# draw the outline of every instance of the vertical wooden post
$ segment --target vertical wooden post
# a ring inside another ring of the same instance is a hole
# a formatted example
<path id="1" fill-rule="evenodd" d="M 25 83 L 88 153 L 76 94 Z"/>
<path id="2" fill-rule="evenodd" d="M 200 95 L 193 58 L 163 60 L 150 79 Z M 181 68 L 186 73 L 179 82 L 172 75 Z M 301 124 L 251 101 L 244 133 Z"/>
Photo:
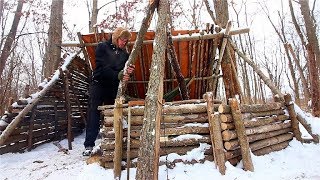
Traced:
<path id="1" fill-rule="evenodd" d="M 220 115 L 216 113 L 212 114 L 213 104 L 213 95 L 210 91 L 210 93 L 206 93 L 204 96 L 204 100 L 205 98 L 207 102 L 207 110 L 208 114 L 209 126 L 211 141 L 213 152 L 214 157 L 215 165 L 218 166 L 219 172 L 223 175 L 225 175 L 226 168 L 225 163 L 225 159 L 223 143 L 221 131 L 220 120 Z"/>
<path id="2" fill-rule="evenodd" d="M 123 115 L 123 111 L 122 102 L 123 102 L 122 98 L 116 98 L 115 100 L 114 119 L 114 126 L 115 140 L 114 159 L 114 179 L 120 179 L 121 177 L 121 170 L 122 152 L 122 148 L 123 130 L 122 119 Z"/>
<path id="3" fill-rule="evenodd" d="M 57 109 L 58 111 L 57 104 L 55 101 L 54 106 L 54 115 L 55 113 L 54 119 L 55 117 L 54 121 L 55 133 L 54 138 L 55 136 L 55 140 L 58 140 L 59 136 L 58 135 L 59 130 L 58 129 L 58 122 L 59 118 L 58 120 L 58 114 Z"/>
<path id="4" fill-rule="evenodd" d="M 131 137 L 130 135 L 131 131 L 131 104 L 129 101 L 128 106 L 128 121 L 127 136 L 127 180 L 131 179 L 130 178 L 130 149 L 131 143 L 130 145 Z"/>
<path id="5" fill-rule="evenodd" d="M 68 145 L 68 149 L 71 150 L 72 150 L 72 139 L 73 141 L 72 132 L 72 126 L 71 109 L 70 99 L 69 88 L 69 71 L 65 69 L 63 78 L 64 80 L 64 85 L 65 101 L 65 105 L 67 116 L 67 131 Z M 62 71 L 60 68 L 60 72 L 62 73 Z"/>
<path id="6" fill-rule="evenodd" d="M 29 128 L 28 133 L 28 146 L 27 150 L 30 151 L 31 151 L 33 143 L 32 138 L 33 140 L 33 135 L 34 121 L 36 113 L 36 106 L 34 106 L 31 113 L 30 120 Z"/>
<path id="7" fill-rule="evenodd" d="M 291 118 L 291 123 L 294 135 L 298 141 L 302 142 L 301 131 L 300 133 L 299 126 L 299 122 L 296 115 L 294 108 L 294 107 L 291 96 L 290 94 L 285 94 L 284 96 L 285 104 L 287 108 L 289 114 L 290 120 Z"/>
<path id="8" fill-rule="evenodd" d="M 245 132 L 245 128 L 241 115 L 241 113 L 239 105 L 236 99 L 234 98 L 230 99 L 229 98 L 229 103 L 231 110 L 232 115 L 235 125 L 236 131 L 238 138 L 241 150 L 242 157 L 243 161 L 243 165 L 245 170 L 254 171 L 254 167 L 253 166 L 251 157 L 249 144 L 246 133 Z"/>

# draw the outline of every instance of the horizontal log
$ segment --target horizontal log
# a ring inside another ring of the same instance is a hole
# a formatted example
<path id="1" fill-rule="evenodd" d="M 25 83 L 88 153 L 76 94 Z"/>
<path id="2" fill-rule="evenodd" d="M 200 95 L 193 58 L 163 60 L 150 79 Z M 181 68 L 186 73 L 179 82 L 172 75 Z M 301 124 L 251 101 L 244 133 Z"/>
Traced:
<path id="1" fill-rule="evenodd" d="M 289 147 L 289 142 L 291 141 L 287 141 L 283 142 L 280 142 L 282 143 L 272 145 L 258 150 L 257 151 L 253 151 L 253 154 L 257 156 L 259 156 L 271 153 L 272 152 L 279 151 L 287 147 L 288 145 Z"/>
<path id="2" fill-rule="evenodd" d="M 200 147 L 198 146 L 186 146 L 184 147 L 169 147 L 161 148 L 159 151 L 159 155 L 162 156 L 167 155 L 171 153 L 175 153 L 180 155 L 184 155 L 188 152 L 194 149 Z M 114 152 L 112 151 L 104 151 L 103 154 L 103 161 L 113 161 Z M 133 159 L 138 157 L 138 155 L 139 149 L 131 149 L 130 152 L 130 159 Z M 126 160 L 127 158 L 126 153 L 122 153 L 122 160 Z"/>
<path id="3" fill-rule="evenodd" d="M 282 134 L 288 133 L 289 132 L 293 130 L 290 128 L 286 128 L 284 129 L 278 130 L 264 133 L 249 135 L 247 137 L 249 143 L 253 142 L 258 140 L 265 139 L 276 136 Z M 234 140 L 224 142 L 224 146 L 226 150 L 234 150 L 238 148 L 239 148 L 239 144 L 238 139 L 234 139 Z"/>
<path id="4" fill-rule="evenodd" d="M 164 160 L 166 161 L 161 160 L 161 157 L 159 161 L 159 166 L 166 165 L 168 169 L 169 167 L 170 169 L 174 168 L 176 165 L 176 163 L 193 164 L 199 163 L 203 163 L 206 161 L 213 161 L 213 156 L 211 155 L 207 155 L 202 159 L 194 160 L 196 159 L 189 160 L 175 159 L 172 161 Z M 102 157 L 101 160 L 99 162 L 102 167 L 109 169 L 113 169 L 114 165 L 114 163 L 109 161 L 103 161 Z M 130 168 L 136 168 L 137 166 L 137 161 L 132 161 L 130 164 Z M 127 164 L 123 161 L 121 169 L 124 170 L 127 168 Z"/>
<path id="5" fill-rule="evenodd" d="M 240 105 L 240 109 L 241 113 L 257 113 L 267 111 L 280 110 L 284 108 L 285 107 L 283 103 L 278 102 L 274 102 L 272 103 L 264 104 L 260 104 L 246 105 L 242 104 Z M 218 109 L 218 112 L 221 113 L 231 113 L 231 110 L 229 105 L 221 104 Z"/>
<path id="6" fill-rule="evenodd" d="M 199 104 L 185 104 L 170 106 L 169 105 L 163 106 L 163 114 L 189 114 L 206 113 L 207 111 L 207 104 L 205 103 L 201 103 Z M 131 113 L 133 116 L 136 115 L 140 115 L 140 116 L 144 115 L 144 106 L 133 106 L 135 107 L 131 107 Z M 104 109 L 103 113 L 105 117 L 106 116 L 113 116 L 114 109 Z M 127 115 L 128 113 L 128 108 L 123 108 L 123 115 Z M 214 110 L 212 111 L 217 111 L 219 104 L 214 104 L 213 106 Z"/>
<path id="7" fill-rule="evenodd" d="M 291 127 L 291 122 L 286 122 L 288 123 L 280 123 L 267 125 L 256 127 L 251 128 L 247 128 L 245 129 L 246 133 L 246 135 L 249 135 L 263 133 L 278 130 L 287 128 Z M 226 130 L 222 132 L 222 136 L 224 141 L 229 141 L 233 139 L 237 138 L 237 134 L 235 130 Z"/>
<path id="8" fill-rule="evenodd" d="M 221 123 L 221 130 L 230 130 L 235 129 L 235 127 L 234 123 Z"/>
<path id="9" fill-rule="evenodd" d="M 22 141 L 20 142 L 16 142 L 16 143 L 4 146 L 1 146 L 0 149 L 0 155 L 11 152 L 20 152 L 24 151 L 27 147 L 28 146 L 28 142 L 26 141 Z"/>
<path id="10" fill-rule="evenodd" d="M 243 119 L 249 119 L 247 120 L 257 117 L 271 116 L 276 115 L 281 115 L 285 114 L 285 111 L 281 109 L 277 110 L 274 110 L 266 111 L 251 113 L 243 113 L 242 116 Z"/>
<path id="11" fill-rule="evenodd" d="M 209 133 L 209 128 L 207 127 L 195 127 L 195 126 L 193 127 L 174 128 L 165 128 L 160 130 L 160 135 L 165 136 L 186 135 L 184 134 L 203 134 L 208 135 Z M 100 134 L 105 138 L 114 138 L 114 131 L 106 130 L 108 129 L 103 129 Z M 135 129 L 131 128 L 130 136 L 133 138 L 139 138 L 141 134 L 141 133 L 140 129 Z M 127 132 L 125 131 L 123 131 L 123 136 L 127 136 Z"/>
<path id="12" fill-rule="evenodd" d="M 267 153 L 266 154 L 271 152 L 276 151 L 276 149 L 271 147 L 277 146 L 282 143 L 285 142 L 289 142 L 292 140 L 293 136 L 294 135 L 287 133 L 289 134 L 284 134 L 274 137 L 266 139 L 250 144 L 250 148 L 254 155 L 255 154 Z M 236 149 L 234 150 L 225 152 L 225 156 L 227 160 L 237 157 L 241 155 L 241 151 L 240 149 Z M 261 151 L 259 150 L 262 149 Z"/>
<path id="13" fill-rule="evenodd" d="M 197 114 L 193 114 L 175 115 L 163 115 L 163 119 L 162 119 L 161 123 L 176 123 L 180 124 L 189 123 L 201 123 L 208 122 L 208 120 L 207 113 L 201 113 Z M 143 116 L 131 116 L 131 125 L 135 126 L 138 125 L 142 125 L 143 123 Z M 113 126 L 113 122 L 114 122 L 113 116 L 105 116 L 104 119 L 104 125 L 108 127 Z"/>
<path id="14" fill-rule="evenodd" d="M 270 124 L 276 122 L 288 120 L 291 118 L 287 115 L 274 115 L 270 117 L 262 117 L 254 118 L 250 120 L 245 119 L 244 122 L 244 124 L 246 128 L 253 127 L 261 126 Z"/>
<path id="15" fill-rule="evenodd" d="M 188 139 L 176 140 L 176 138 L 170 137 L 164 137 L 160 138 L 160 146 L 161 148 L 170 147 L 177 147 L 192 146 L 199 145 L 199 143 L 206 143 L 210 144 L 211 142 L 209 135 L 204 135 L 200 138 L 192 138 Z M 115 146 L 114 140 L 105 138 L 107 139 L 105 139 L 102 140 L 101 147 L 102 150 L 114 150 L 114 146 Z M 131 139 L 130 142 L 130 148 L 133 149 L 138 149 L 140 146 L 140 140 L 138 139 Z M 126 140 L 123 143 L 123 148 L 125 149 L 127 148 L 126 143 L 127 142 L 127 138 L 123 138 Z"/>
<path id="16" fill-rule="evenodd" d="M 190 36 L 188 35 L 173 36 L 172 38 L 173 42 L 178 41 L 184 41 L 201 40 L 210 39 L 221 38 L 224 36 L 224 32 L 218 32 L 220 33 L 209 34 L 205 34 L 203 35 L 199 34 Z M 96 46 L 99 44 L 97 43 L 85 43 L 81 44 L 78 42 L 69 42 L 67 43 L 62 43 L 61 46 L 68 47 L 82 47 L 83 45 L 86 46 Z M 240 29 L 235 29 L 230 31 L 229 35 L 235 35 L 240 34 L 247 33 L 251 32 L 249 28 L 242 28 Z M 151 44 L 155 41 L 153 40 L 145 40 L 144 39 L 143 44 Z M 130 45 L 131 45 L 135 42 L 133 41 L 127 43 Z"/>
<path id="17" fill-rule="evenodd" d="M 234 122 L 233 121 L 233 119 L 231 114 L 220 114 L 220 118 L 221 122 L 226 123 Z"/>
<path id="18" fill-rule="evenodd" d="M 272 145 L 282 143 L 280 142 L 291 141 L 293 138 L 293 134 L 289 133 L 285 134 L 283 134 L 273 137 L 270 138 L 257 141 L 254 142 L 250 144 L 250 149 L 253 151 L 255 151 Z"/>

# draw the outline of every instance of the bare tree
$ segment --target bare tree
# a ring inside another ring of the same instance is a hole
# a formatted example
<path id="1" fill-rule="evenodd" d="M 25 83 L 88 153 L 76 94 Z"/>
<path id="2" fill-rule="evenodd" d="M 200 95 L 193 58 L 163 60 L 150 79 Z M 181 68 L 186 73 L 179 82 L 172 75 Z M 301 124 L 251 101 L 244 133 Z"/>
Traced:
<path id="1" fill-rule="evenodd" d="M 312 18 L 311 12 L 309 6 L 309 1 L 307 0 L 299 0 L 300 7 L 302 16 L 304 20 L 307 37 L 307 45 L 308 63 L 310 76 L 311 86 L 312 111 L 313 115 L 319 117 L 320 117 L 320 75 L 320 56 L 319 41 L 316 32 L 316 27 L 315 23 Z"/>
<path id="2" fill-rule="evenodd" d="M 57 68 L 59 64 L 61 55 L 61 50 L 59 46 L 57 45 L 60 45 L 62 41 L 62 29 L 63 9 L 63 5 L 64 1 L 62 0 L 52 0 L 51 9 L 50 24 L 48 32 L 48 43 L 46 47 L 46 51 L 45 56 L 43 62 L 43 72 L 44 78 L 48 78 Z"/>
<path id="3" fill-rule="evenodd" d="M 2 77 L 2 74 L 7 60 L 11 52 L 12 48 L 12 46 L 16 37 L 17 30 L 18 26 L 22 13 L 22 8 L 25 1 L 23 0 L 19 0 L 18 3 L 15 13 L 13 21 L 10 32 L 9 33 L 6 38 L 6 40 L 1 51 L 0 62 L 0 77 Z M 1 2 L 2 6 L 1 8 L 3 8 L 3 2 Z"/>

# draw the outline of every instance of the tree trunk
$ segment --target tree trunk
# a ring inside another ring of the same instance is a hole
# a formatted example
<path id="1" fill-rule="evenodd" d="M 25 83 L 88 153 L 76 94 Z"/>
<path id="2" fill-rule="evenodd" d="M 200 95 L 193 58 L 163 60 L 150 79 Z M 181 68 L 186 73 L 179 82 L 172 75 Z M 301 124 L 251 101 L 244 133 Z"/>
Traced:
<path id="1" fill-rule="evenodd" d="M 169 2 L 166 0 L 160 0 L 158 8 L 158 19 L 155 38 L 154 51 L 152 59 L 151 68 L 150 67 L 151 72 L 150 77 L 146 99 L 146 104 L 145 108 L 143 128 L 141 132 L 140 143 L 139 157 L 138 159 L 136 179 L 145 179 L 154 180 L 158 179 L 158 173 L 160 141 L 160 123 L 162 111 L 163 87 L 164 68 L 165 62 L 166 37 L 167 32 L 166 31 L 168 23 L 169 7 Z"/>
<path id="2" fill-rule="evenodd" d="M 0 61 L 0 76 L 2 79 L 2 74 L 7 60 L 11 52 L 12 46 L 13 43 L 15 39 L 18 26 L 20 19 L 22 15 L 22 10 L 23 4 L 26 2 L 23 0 L 19 0 L 18 3 L 16 11 L 14 17 L 12 25 L 9 33 L 4 44 L 3 48 L 1 52 Z M 1 17 L 2 15 L 2 10 L 1 12 Z M 3 6 L 3 2 L 1 2 L 2 4 Z M 0 7 L 3 8 L 3 7 L 4 6 Z"/>
<path id="3" fill-rule="evenodd" d="M 311 17 L 309 5 L 309 1 L 305 0 L 299 0 L 300 5 L 301 13 L 303 16 L 305 24 L 305 26 L 307 34 L 307 45 L 308 63 L 310 76 L 311 84 L 311 88 L 312 110 L 312 114 L 315 116 L 320 117 L 320 80 L 319 76 L 320 72 L 320 55 L 319 42 L 317 37 L 316 30 L 314 22 Z"/>
<path id="4" fill-rule="evenodd" d="M 48 78 L 57 68 L 60 62 L 61 54 L 61 50 L 59 46 L 61 44 L 62 40 L 62 29 L 63 9 L 63 5 L 64 1 L 62 0 L 52 0 L 51 8 L 50 23 L 49 29 L 48 32 L 48 43 L 46 48 L 46 52 L 44 57 L 42 75 L 43 73 L 44 78 Z"/>
<path id="5" fill-rule="evenodd" d="M 89 24 L 89 32 L 94 32 L 94 27 L 97 23 L 98 10 L 97 6 L 98 4 L 98 0 L 92 0 L 92 14 Z"/>
<path id="6" fill-rule="evenodd" d="M 230 48 L 227 44 L 225 52 L 222 59 L 221 64 L 221 68 L 223 75 L 223 79 L 225 87 L 226 96 L 226 100 L 237 95 L 241 96 L 240 87 L 240 86 L 237 80 L 237 76 L 233 70 L 231 63 L 236 64 L 234 58 L 235 58 L 234 54 L 229 54 L 234 52 L 230 51 Z M 216 21 L 218 26 L 222 28 L 226 28 L 229 18 L 228 5 L 228 1 L 226 0 L 214 0 L 214 7 L 216 14 Z M 220 67 L 216 67 L 216 68 L 220 68 Z"/>

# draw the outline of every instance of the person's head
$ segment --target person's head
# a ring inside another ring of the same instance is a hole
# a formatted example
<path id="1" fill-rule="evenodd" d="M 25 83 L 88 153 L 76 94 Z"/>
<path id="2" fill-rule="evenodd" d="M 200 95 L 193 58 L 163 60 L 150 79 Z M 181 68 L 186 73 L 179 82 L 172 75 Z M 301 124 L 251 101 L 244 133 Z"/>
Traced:
<path id="1" fill-rule="evenodd" d="M 126 46 L 128 41 L 129 41 L 131 37 L 131 33 L 126 29 L 122 27 L 119 27 L 115 29 L 112 35 L 112 43 L 117 46 L 117 47 L 122 49 Z"/>

